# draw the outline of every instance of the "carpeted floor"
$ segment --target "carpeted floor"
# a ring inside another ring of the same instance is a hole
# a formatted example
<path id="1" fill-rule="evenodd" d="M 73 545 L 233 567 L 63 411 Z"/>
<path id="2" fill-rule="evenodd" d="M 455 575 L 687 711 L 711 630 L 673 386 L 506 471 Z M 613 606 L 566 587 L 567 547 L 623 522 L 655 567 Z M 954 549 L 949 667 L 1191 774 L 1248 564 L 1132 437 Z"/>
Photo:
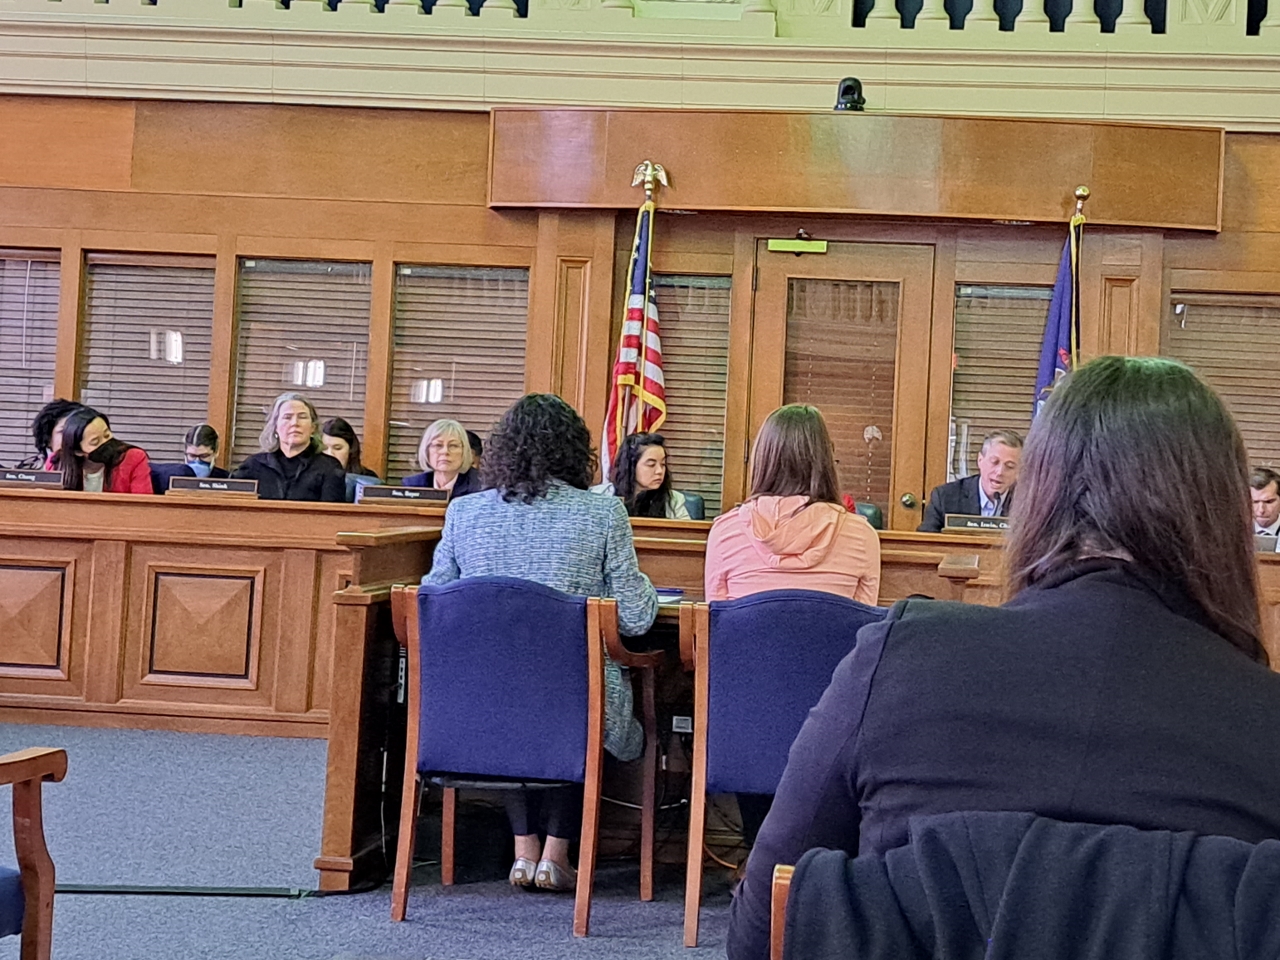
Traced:
<path id="1" fill-rule="evenodd" d="M 182 734 L 166 732 L 0 724 L 0 754 L 30 746 L 61 746 L 69 752 L 68 777 L 44 789 L 46 835 L 60 883 L 189 886 L 242 886 L 315 888 L 317 875 L 311 864 L 319 850 L 327 744 L 321 740 Z M 12 862 L 12 830 L 0 827 L 0 861 Z M 9 790 L 0 790 L 0 824 L 11 823 Z"/>
<path id="2" fill-rule="evenodd" d="M 572 897 L 515 891 L 502 881 L 464 882 L 447 891 L 438 885 L 438 868 L 422 867 L 415 876 L 408 922 L 393 925 L 389 919 L 389 889 L 348 896 L 290 899 L 59 894 L 55 908 L 54 960 L 560 960 L 571 957 L 635 960 L 689 960 L 722 955 L 729 900 L 728 876 L 707 871 L 701 948 L 689 952 L 682 945 L 683 869 L 660 869 L 656 902 L 637 901 L 638 869 L 634 861 L 600 864 L 590 938 L 576 941 L 571 935 Z M 46 831 L 61 883 L 314 888 L 316 875 L 311 864 L 319 845 L 326 746 L 323 741 L 177 734 L 143 731 L 0 725 L 0 754 L 31 745 L 58 745 L 69 750 L 69 778 L 45 790 Z M 0 862 L 12 862 L 9 794 L 0 788 Z M 18 939 L 0 940 L 0 960 L 18 960 Z"/>
<path id="3" fill-rule="evenodd" d="M 609 960 L 701 960 L 722 955 L 729 892 L 724 878 L 709 876 L 700 948 L 687 951 L 682 945 L 682 872 L 663 878 L 658 900 L 645 904 L 635 899 L 636 870 L 633 864 L 607 865 L 600 871 L 589 939 L 575 940 L 571 934 L 572 897 L 515 891 L 504 883 L 463 884 L 446 891 L 424 875 L 412 893 L 408 921 L 394 925 L 389 919 L 389 892 L 299 900 L 145 897 L 61 896 L 56 905 L 54 960 L 508 960 L 564 960 L 570 958 Z M 18 960 L 17 940 L 0 940 L 0 960 Z"/>

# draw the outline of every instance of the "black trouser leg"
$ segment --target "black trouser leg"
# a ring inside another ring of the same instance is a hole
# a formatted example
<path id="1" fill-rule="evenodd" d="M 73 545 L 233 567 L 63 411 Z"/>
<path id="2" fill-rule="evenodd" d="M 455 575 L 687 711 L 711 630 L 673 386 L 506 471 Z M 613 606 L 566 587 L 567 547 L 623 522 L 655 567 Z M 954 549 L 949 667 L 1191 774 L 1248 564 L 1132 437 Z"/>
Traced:
<path id="1" fill-rule="evenodd" d="M 744 840 L 749 847 L 753 846 L 765 818 L 770 810 L 774 795 L 768 794 L 738 793 L 736 796 L 742 820 Z"/>
<path id="2" fill-rule="evenodd" d="M 520 790 L 504 791 L 504 802 L 514 836 L 535 835 L 539 833 L 539 795 L 542 791 Z"/>
<path id="3" fill-rule="evenodd" d="M 582 786 L 574 784 L 543 789 L 513 790 L 504 792 L 504 801 L 514 836 L 539 835 L 545 829 L 546 835 L 572 840 L 577 838 L 581 825 Z"/>

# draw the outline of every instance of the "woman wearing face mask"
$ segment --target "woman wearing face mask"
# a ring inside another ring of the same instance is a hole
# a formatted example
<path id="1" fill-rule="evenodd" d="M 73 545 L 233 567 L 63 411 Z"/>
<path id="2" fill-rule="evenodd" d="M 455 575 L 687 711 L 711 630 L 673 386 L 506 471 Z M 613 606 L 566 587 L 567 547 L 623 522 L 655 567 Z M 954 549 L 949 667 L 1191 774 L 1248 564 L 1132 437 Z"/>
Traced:
<path id="1" fill-rule="evenodd" d="M 153 494 L 148 456 L 145 451 L 114 438 L 107 418 L 92 408 L 82 407 L 69 415 L 64 423 L 57 467 L 63 471 L 63 486 L 65 490 L 135 494 Z"/>
<path id="2" fill-rule="evenodd" d="M 168 492 L 170 479 L 174 477 L 210 479 L 225 479 L 230 475 L 227 471 L 214 465 L 220 439 L 215 429 L 210 424 L 200 424 L 188 430 L 184 437 L 184 463 L 152 464 L 151 471 L 154 493 L 162 495 Z"/>
<path id="3" fill-rule="evenodd" d="M 345 503 L 345 484 L 343 468 L 337 460 L 323 453 L 315 407 L 302 394 L 289 392 L 276 397 L 260 439 L 262 452 L 249 457 L 232 474 L 233 479 L 249 479 L 258 481 L 258 495 L 261 499 Z"/>
<path id="4" fill-rule="evenodd" d="M 219 446 L 219 438 L 215 429 L 210 424 L 199 424 L 188 431 L 184 438 L 185 464 L 196 478 L 224 479 L 230 475 L 227 471 L 214 465 Z"/>
<path id="5" fill-rule="evenodd" d="M 431 424 L 424 433 L 419 447 L 418 462 L 424 471 L 404 478 L 401 485 L 415 487 L 427 487 L 450 491 L 451 499 L 479 491 L 482 487 L 478 471 L 474 469 L 472 451 L 466 430 L 456 420 L 441 419 Z"/>
<path id="6" fill-rule="evenodd" d="M 380 479 L 375 472 L 363 466 L 361 459 L 361 447 L 360 440 L 349 422 L 341 418 L 331 418 L 322 425 L 322 440 L 324 452 L 338 461 L 346 472 L 346 502 L 355 502 L 358 487 L 367 485 L 380 484 Z"/>
<path id="7" fill-rule="evenodd" d="M 611 482 L 595 486 L 592 491 L 618 496 L 623 499 L 629 516 L 691 520 L 684 494 L 672 489 L 671 473 L 667 468 L 665 438 L 659 433 L 636 433 L 626 437 L 621 444 L 611 472 Z"/>

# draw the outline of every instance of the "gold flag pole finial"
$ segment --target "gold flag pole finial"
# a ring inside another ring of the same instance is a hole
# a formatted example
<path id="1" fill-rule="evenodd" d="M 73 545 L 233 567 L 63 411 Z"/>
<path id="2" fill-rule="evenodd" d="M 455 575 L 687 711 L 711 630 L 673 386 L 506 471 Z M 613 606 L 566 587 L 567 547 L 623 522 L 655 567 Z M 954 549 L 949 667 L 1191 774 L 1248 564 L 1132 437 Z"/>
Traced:
<path id="1" fill-rule="evenodd" d="M 1089 199 L 1091 192 L 1087 186 L 1081 185 L 1075 189 L 1074 194 L 1076 201 L 1076 205 L 1075 212 L 1077 216 L 1082 215 L 1085 202 Z"/>
<path id="2" fill-rule="evenodd" d="M 665 169 L 662 165 L 646 159 L 636 166 L 634 173 L 632 187 L 643 185 L 647 201 L 652 202 L 657 183 L 668 188 L 669 182 Z"/>

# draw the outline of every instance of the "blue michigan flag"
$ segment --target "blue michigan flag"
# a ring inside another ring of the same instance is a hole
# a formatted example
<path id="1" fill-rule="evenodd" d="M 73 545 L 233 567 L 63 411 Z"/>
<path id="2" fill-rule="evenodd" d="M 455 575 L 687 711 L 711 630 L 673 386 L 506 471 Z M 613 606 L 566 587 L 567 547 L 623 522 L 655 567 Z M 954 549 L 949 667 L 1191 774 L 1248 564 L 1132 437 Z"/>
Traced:
<path id="1" fill-rule="evenodd" d="M 1080 247 L 1085 218 L 1078 212 L 1070 221 L 1068 237 L 1064 247 L 1046 321 L 1037 376 L 1033 414 L 1037 415 L 1058 381 L 1077 366 L 1079 361 L 1080 317 L 1080 282 L 1079 263 Z"/>

